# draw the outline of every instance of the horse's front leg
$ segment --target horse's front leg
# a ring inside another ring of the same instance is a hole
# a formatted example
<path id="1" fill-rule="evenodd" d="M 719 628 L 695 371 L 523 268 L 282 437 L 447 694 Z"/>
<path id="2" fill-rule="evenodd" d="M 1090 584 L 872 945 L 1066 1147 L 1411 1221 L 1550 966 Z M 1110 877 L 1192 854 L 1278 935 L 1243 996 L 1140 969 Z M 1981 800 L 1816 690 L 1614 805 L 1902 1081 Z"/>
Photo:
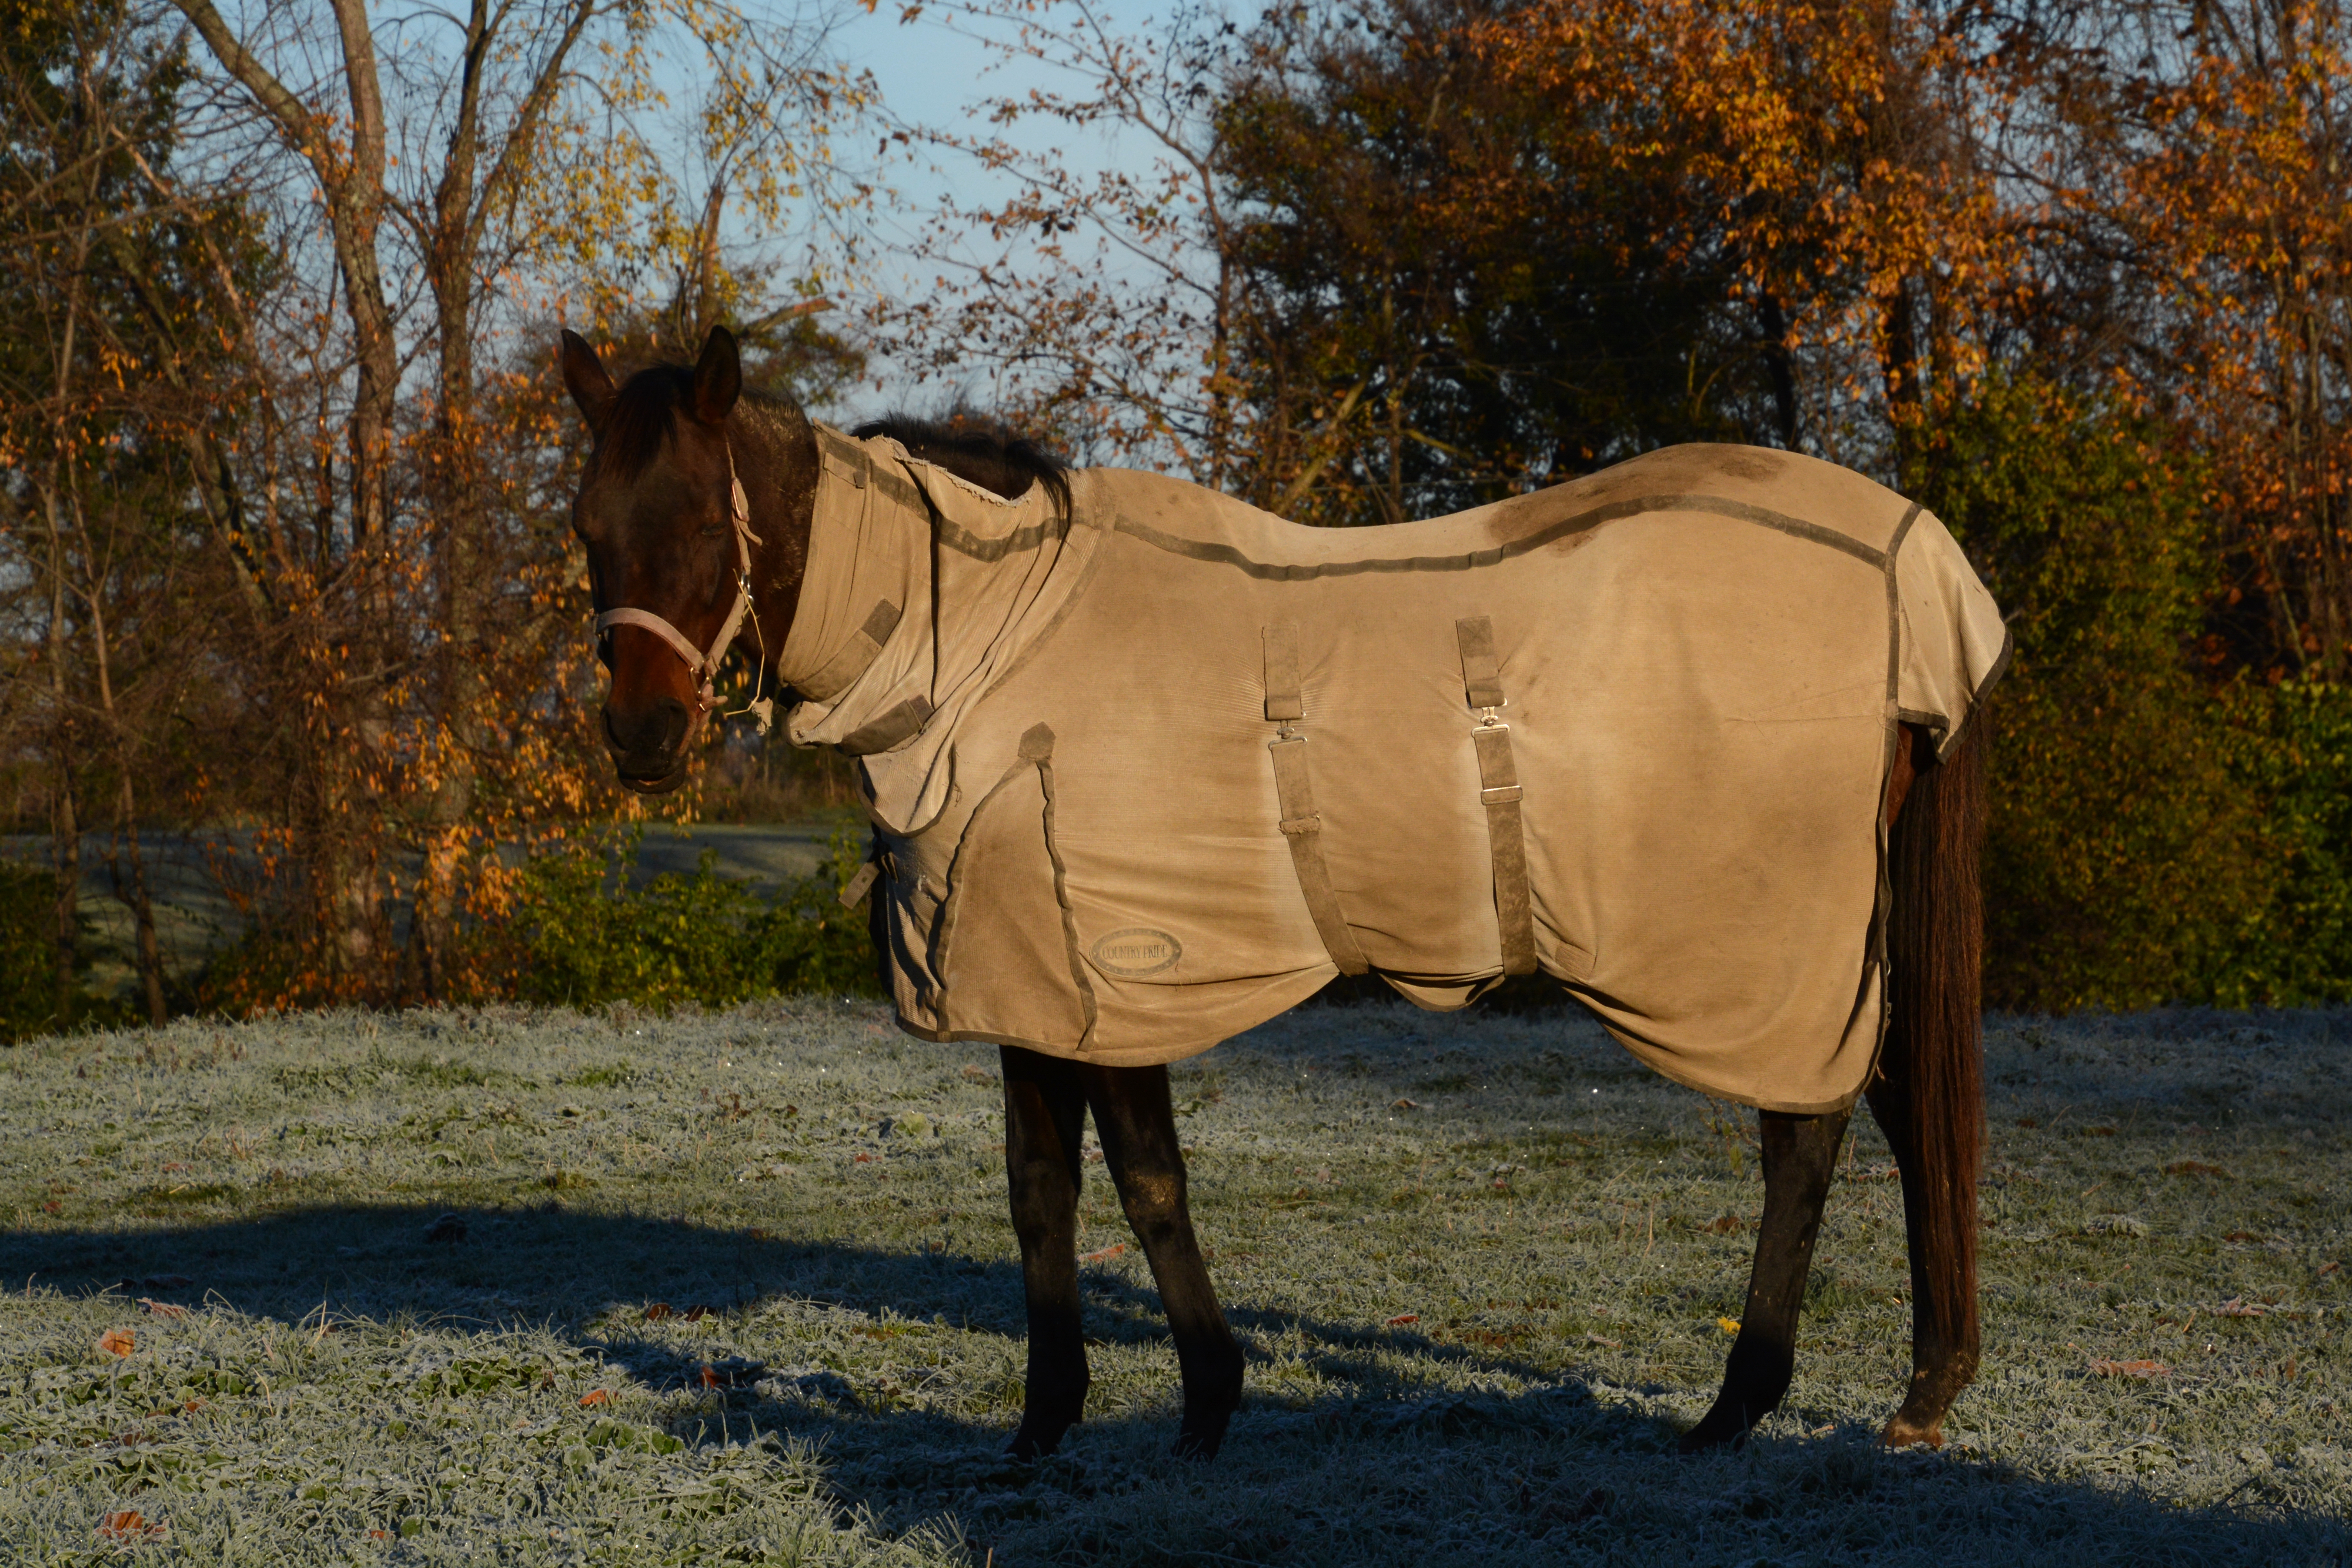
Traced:
<path id="1" fill-rule="evenodd" d="M 1180 1364 L 1184 1394 L 1184 1416 L 1175 1448 L 1180 1456 L 1213 1458 L 1242 1395 L 1244 1360 L 1222 1314 L 1189 1214 L 1185 1167 L 1173 1121 L 1168 1073 L 1164 1066 L 1125 1069 L 1087 1067 L 1081 1070 L 1108 1165 L 1160 1291 Z"/>
<path id="2" fill-rule="evenodd" d="M 1796 1333 L 1809 1270 L 1835 1158 L 1851 1113 L 1803 1116 L 1760 1113 L 1765 1203 L 1739 1332 L 1728 1356 L 1722 1390 L 1709 1413 L 1680 1440 L 1683 1453 L 1744 1442 L 1748 1430 L 1780 1404 L 1791 1380 Z"/>
<path id="3" fill-rule="evenodd" d="M 1011 1212 L 1021 1250 L 1027 1313 L 1028 1355 L 1024 1418 L 1006 1452 L 1027 1460 L 1053 1452 L 1068 1428 L 1081 1419 L 1089 1380 L 1081 1326 L 1076 1257 L 1076 1211 L 1080 1181 L 1085 1098 L 1076 1064 L 1013 1047 L 1001 1049 L 1006 1110 L 1006 1156 Z"/>

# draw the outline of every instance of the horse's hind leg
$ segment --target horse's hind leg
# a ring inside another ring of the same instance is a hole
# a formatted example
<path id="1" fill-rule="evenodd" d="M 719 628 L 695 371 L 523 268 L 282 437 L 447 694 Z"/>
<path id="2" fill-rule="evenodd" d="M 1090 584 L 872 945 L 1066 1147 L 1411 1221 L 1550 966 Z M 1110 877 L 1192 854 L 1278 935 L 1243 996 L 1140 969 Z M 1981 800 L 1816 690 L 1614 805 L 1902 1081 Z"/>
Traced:
<path id="1" fill-rule="evenodd" d="M 1750 1427 L 1778 1406 L 1790 1383 L 1797 1328 L 1809 1270 L 1836 1154 L 1849 1121 L 1850 1112 L 1803 1117 L 1767 1112 L 1760 1114 L 1765 1203 L 1740 1328 L 1728 1357 L 1722 1391 L 1706 1416 L 1680 1440 L 1684 1454 L 1743 1441 Z"/>
<path id="2" fill-rule="evenodd" d="M 1076 1208 L 1080 1181 L 1085 1098 L 1076 1064 L 1005 1046 L 1001 1050 L 1006 1109 L 1006 1155 L 1012 1217 L 1021 1249 L 1028 1326 L 1028 1360 L 1024 1418 L 1006 1451 L 1026 1460 L 1054 1451 L 1069 1427 L 1080 1421 L 1089 1381 L 1081 1327 L 1076 1258 Z"/>
<path id="3" fill-rule="evenodd" d="M 1964 1166 L 1956 1175 L 1927 1155 L 1913 1111 L 1914 1094 L 1900 1057 L 1890 1051 L 1884 1076 L 1868 1092 L 1869 1104 L 1895 1155 L 1903 1189 L 1913 1313 L 1913 1370 L 1904 1402 L 1881 1436 L 1887 1447 L 1942 1446 L 1941 1420 L 1979 1368 L 1979 1333 L 1976 1284 L 1973 1166 Z M 1938 1208 L 1963 1216 L 1937 1225 Z M 1948 1188 L 1967 1183 L 1967 1190 L 1955 1195 Z"/>
<path id="4" fill-rule="evenodd" d="M 1244 1363 L 1217 1301 L 1189 1215 L 1185 1167 L 1173 1121 L 1167 1070 L 1155 1067 L 1081 1069 L 1109 1169 L 1159 1288 L 1180 1364 L 1184 1393 L 1184 1414 L 1176 1449 L 1179 1456 L 1213 1458 L 1242 1394 Z"/>

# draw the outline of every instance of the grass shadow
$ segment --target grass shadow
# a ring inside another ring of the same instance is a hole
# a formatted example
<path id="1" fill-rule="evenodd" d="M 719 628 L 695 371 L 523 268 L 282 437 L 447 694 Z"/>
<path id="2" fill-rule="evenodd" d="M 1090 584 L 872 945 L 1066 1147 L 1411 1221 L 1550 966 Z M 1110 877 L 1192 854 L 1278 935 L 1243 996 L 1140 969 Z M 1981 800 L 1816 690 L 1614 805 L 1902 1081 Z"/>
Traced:
<path id="1" fill-rule="evenodd" d="M 1169 1560 L 1327 1561 L 1304 1548 L 1316 1521 L 1349 1499 L 1404 1523 L 1472 1510 L 1508 1539 L 1514 1560 L 1580 1560 L 1673 1540 L 1675 1530 L 1782 1561 L 1906 1560 L 1920 1530 L 1954 1530 L 1937 1561 L 1995 1560 L 2031 1538 L 2052 1562 L 2108 1543 L 2194 1543 L 2205 1563 L 2344 1562 L 2343 1522 L 2230 1503 L 2199 1511 L 2118 1486 L 2028 1478 L 2004 1465 L 1878 1452 L 1859 1423 L 1811 1433 L 1781 1419 L 1743 1454 L 1680 1461 L 1654 1404 L 1633 1395 L 1417 1332 L 1233 1305 L 1235 1327 L 1366 1371 L 1347 1392 L 1301 1398 L 1257 1385 L 1217 1467 L 1200 1470 L 1164 1459 L 1174 1425 L 1172 1374 L 1165 1405 L 1089 1421 L 1055 1458 L 1024 1466 L 1003 1458 L 1024 1334 L 1021 1280 L 1013 1260 L 876 1249 L 552 1204 L 529 1208 L 332 1206 L 150 1231 L 0 1232 L 0 1282 L 196 1304 L 209 1300 L 291 1323 L 317 1312 L 488 1329 L 525 1324 L 550 1330 L 671 1404 L 670 1431 L 695 1444 L 780 1431 L 821 1445 L 839 1500 L 890 1526 L 951 1513 L 1012 1560 L 1083 1563 Z M 865 1372 L 839 1343 L 961 1329 L 965 1381 L 993 1396 L 944 1403 Z M 1105 1270 L 1085 1276 L 1089 1335 L 1114 1346 L 1165 1339 L 1154 1292 Z M 1446 1364 L 1494 1387 L 1417 1396 L 1370 1365 L 1376 1352 Z M 1884 1551 L 1820 1557 L 1806 1542 L 1857 1543 L 1873 1530 Z M 1138 1520 L 1149 1521 L 1157 1558 L 1135 1546 Z M 758 1358 L 732 1353 L 746 1340 L 769 1348 Z M 1429 1478 L 1461 1477 L 1459 1499 Z M 709 1324 L 708 1345 L 678 1331 Z"/>

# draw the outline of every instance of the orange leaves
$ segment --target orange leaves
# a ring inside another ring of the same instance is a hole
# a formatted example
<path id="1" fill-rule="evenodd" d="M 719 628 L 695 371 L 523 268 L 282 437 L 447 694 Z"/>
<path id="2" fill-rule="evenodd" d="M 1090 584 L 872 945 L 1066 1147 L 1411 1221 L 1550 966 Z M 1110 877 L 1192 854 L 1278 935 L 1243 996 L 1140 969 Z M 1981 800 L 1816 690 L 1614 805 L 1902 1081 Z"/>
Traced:
<path id="1" fill-rule="evenodd" d="M 148 1521 L 139 1511 L 124 1510 L 107 1513 L 95 1530 L 100 1541 L 117 1544 L 133 1544 L 161 1541 L 168 1535 L 168 1522 L 164 1521 Z"/>
<path id="2" fill-rule="evenodd" d="M 1079 1255 L 1078 1261 L 1087 1263 L 1098 1263 L 1121 1256 L 1127 1249 L 1125 1243 L 1113 1243 L 1094 1251 Z"/>
<path id="3" fill-rule="evenodd" d="M 102 1353 L 120 1358 L 127 1357 L 133 1354 L 136 1348 L 135 1332 L 126 1326 L 108 1330 L 100 1335 L 96 1342 L 96 1348 Z"/>
<path id="4" fill-rule="evenodd" d="M 1385 1326 L 1396 1327 L 1415 1324 L 1420 1321 L 1418 1313 L 1405 1313 L 1394 1316 L 1385 1321 Z"/>
<path id="5" fill-rule="evenodd" d="M 187 1308 L 178 1304 L 157 1301 L 152 1298 L 141 1297 L 139 1302 L 150 1315 L 172 1319 L 183 1318 L 187 1315 Z"/>
<path id="6" fill-rule="evenodd" d="M 599 1388 L 591 1391 L 581 1397 L 578 1403 L 583 1408 L 594 1408 L 608 1406 L 611 1402 L 611 1394 L 609 1390 Z"/>
<path id="7" fill-rule="evenodd" d="M 2102 1376 L 2152 1380 L 2169 1376 L 2172 1371 L 2167 1364 L 2153 1360 L 2117 1361 L 2104 1358 L 2092 1361 L 2091 1369 L 2094 1374 Z"/>

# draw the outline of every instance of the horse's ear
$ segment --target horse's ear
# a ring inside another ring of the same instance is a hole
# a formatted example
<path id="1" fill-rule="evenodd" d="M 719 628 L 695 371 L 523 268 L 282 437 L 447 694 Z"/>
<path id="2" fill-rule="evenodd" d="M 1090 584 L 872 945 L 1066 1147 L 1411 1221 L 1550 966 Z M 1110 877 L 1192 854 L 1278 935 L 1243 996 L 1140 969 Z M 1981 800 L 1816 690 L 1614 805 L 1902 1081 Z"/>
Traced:
<path id="1" fill-rule="evenodd" d="M 568 329 L 562 331 L 561 365 L 567 389 L 591 429 L 598 426 L 617 392 L 594 348 L 581 336 Z"/>
<path id="2" fill-rule="evenodd" d="M 694 376 L 694 413 L 701 422 L 714 426 L 722 424 L 738 399 L 741 385 L 740 352 L 736 338 L 724 327 L 713 326 L 696 366 Z"/>

